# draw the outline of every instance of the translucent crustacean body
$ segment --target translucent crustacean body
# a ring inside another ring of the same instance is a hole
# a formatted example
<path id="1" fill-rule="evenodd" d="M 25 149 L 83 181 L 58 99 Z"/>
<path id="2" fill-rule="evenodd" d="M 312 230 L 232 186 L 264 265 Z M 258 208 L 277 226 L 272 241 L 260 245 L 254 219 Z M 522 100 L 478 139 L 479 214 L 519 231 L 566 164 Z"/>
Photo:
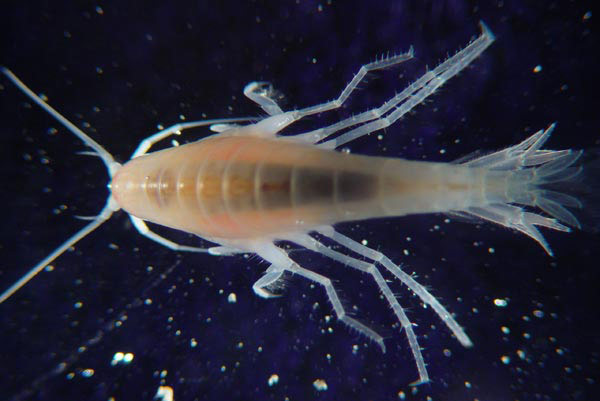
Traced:
<path id="1" fill-rule="evenodd" d="M 385 351 L 383 336 L 347 314 L 330 279 L 297 264 L 276 241 L 291 241 L 372 276 L 405 332 L 419 372 L 417 383 L 427 382 L 429 378 L 413 326 L 380 271 L 380 266 L 397 278 L 436 312 L 463 346 L 472 346 L 471 340 L 449 312 L 421 285 L 383 254 L 336 232 L 332 225 L 339 222 L 379 217 L 438 212 L 474 216 L 518 230 L 533 238 L 550 254 L 550 248 L 535 225 L 568 232 L 567 225 L 578 227 L 578 221 L 565 207 L 581 207 L 578 200 L 568 195 L 546 189 L 543 185 L 572 180 L 581 170 L 573 165 L 582 152 L 567 150 L 556 151 L 540 149 L 555 126 L 539 131 L 519 144 L 498 152 L 465 162 L 435 163 L 356 155 L 334 151 L 341 145 L 392 124 L 424 100 L 481 54 L 495 39 L 483 22 L 481 35 L 462 50 L 425 74 L 401 92 L 380 106 L 323 128 L 293 136 L 277 135 L 288 125 L 304 117 L 340 107 L 368 72 L 396 65 L 413 57 L 412 49 L 407 53 L 385 58 L 363 66 L 336 100 L 303 109 L 284 112 L 271 97 L 268 84 L 256 81 L 246 86 L 244 94 L 260 105 L 270 116 L 252 124 L 240 126 L 235 123 L 254 120 L 250 118 L 212 120 L 177 124 L 142 141 L 130 160 L 122 166 L 103 148 L 36 95 L 5 67 L 1 71 L 26 94 L 87 144 L 104 162 L 111 177 L 111 194 L 99 215 L 0 295 L 2 303 L 58 256 L 105 221 L 117 210 L 124 209 L 140 233 L 174 250 L 205 252 L 216 255 L 255 253 L 270 263 L 266 273 L 253 286 L 255 294 L 267 298 L 275 295 L 268 290 L 287 271 L 304 277 L 323 286 L 339 320 L 375 342 Z M 195 234 L 218 245 L 206 249 L 180 245 L 149 231 L 145 220 Z M 199 141 L 147 154 L 154 143 L 183 130 L 208 125 L 217 133 Z M 331 249 L 309 234 L 316 232 L 362 256 L 365 261 Z M 524 210 L 523 206 L 542 210 L 551 217 Z"/>
<path id="2" fill-rule="evenodd" d="M 221 135 L 133 159 L 117 172 L 111 184 L 113 195 L 121 207 L 139 218 L 196 234 L 204 238 L 235 240 L 270 237 L 274 239 L 291 232 L 351 220 L 465 209 L 486 202 L 485 187 L 501 187 L 483 183 L 497 177 L 486 177 L 488 169 L 378 157 L 372 157 L 332 151 L 297 142 L 248 136 L 243 134 L 228 136 Z"/>

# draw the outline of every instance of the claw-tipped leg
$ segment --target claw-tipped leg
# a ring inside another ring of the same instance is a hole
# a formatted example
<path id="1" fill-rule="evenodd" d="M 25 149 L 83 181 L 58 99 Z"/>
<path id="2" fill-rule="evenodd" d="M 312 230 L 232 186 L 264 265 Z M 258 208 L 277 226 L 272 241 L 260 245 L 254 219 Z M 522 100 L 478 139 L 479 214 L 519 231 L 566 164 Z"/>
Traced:
<path id="1" fill-rule="evenodd" d="M 245 96 L 256 103 L 266 112 L 270 115 L 282 114 L 283 112 L 276 102 L 273 98 L 275 92 L 272 85 L 267 82 L 260 82 L 254 81 L 246 85 L 243 91 Z"/>
<path id="2" fill-rule="evenodd" d="M 275 284 L 282 276 L 284 271 L 278 269 L 272 265 L 266 270 L 266 274 L 259 279 L 253 284 L 252 288 L 255 294 L 265 299 L 272 298 L 280 297 L 282 295 L 271 292 L 266 288 Z"/>

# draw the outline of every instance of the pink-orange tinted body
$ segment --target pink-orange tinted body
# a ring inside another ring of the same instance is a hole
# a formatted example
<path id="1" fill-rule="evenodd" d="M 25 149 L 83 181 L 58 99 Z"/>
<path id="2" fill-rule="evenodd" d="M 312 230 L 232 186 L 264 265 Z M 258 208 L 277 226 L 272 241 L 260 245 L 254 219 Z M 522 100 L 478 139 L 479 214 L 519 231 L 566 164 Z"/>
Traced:
<path id="1" fill-rule="evenodd" d="M 313 227 L 344 221 L 413 213 L 447 210 L 464 206 L 466 191 L 473 192 L 473 185 L 478 183 L 478 169 L 469 169 L 446 164 L 408 161 L 400 159 L 363 156 L 322 149 L 313 145 L 303 144 L 280 138 L 268 139 L 252 136 L 236 136 L 218 135 L 196 142 L 148 154 L 131 160 L 118 171 L 111 184 L 113 196 L 122 208 L 137 217 L 159 224 L 193 233 L 206 238 L 237 239 L 267 237 L 276 238 L 279 234 L 308 230 Z"/>

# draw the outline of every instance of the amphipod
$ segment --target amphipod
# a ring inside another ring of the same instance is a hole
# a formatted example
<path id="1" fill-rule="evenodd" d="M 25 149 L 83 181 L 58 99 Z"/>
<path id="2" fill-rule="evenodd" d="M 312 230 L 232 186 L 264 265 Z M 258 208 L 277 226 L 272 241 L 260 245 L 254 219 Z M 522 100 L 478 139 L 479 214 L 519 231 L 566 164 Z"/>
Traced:
<path id="1" fill-rule="evenodd" d="M 389 304 L 405 333 L 418 370 L 417 384 L 428 382 L 429 377 L 413 326 L 381 273 L 380 268 L 395 276 L 435 312 L 463 346 L 470 347 L 473 343 L 451 314 L 421 285 L 386 256 L 336 231 L 333 226 L 337 222 L 420 213 L 451 213 L 473 216 L 521 231 L 535 240 L 550 254 L 550 248 L 535 226 L 566 231 L 578 221 L 565 207 L 580 207 L 578 200 L 568 195 L 544 189 L 544 185 L 570 180 L 580 172 L 573 165 L 582 152 L 567 150 L 556 151 L 541 149 L 555 125 L 507 149 L 463 163 L 436 163 L 348 154 L 334 150 L 350 141 L 389 126 L 417 106 L 480 55 L 494 40 L 493 33 L 481 22 L 481 34 L 465 48 L 422 76 L 401 92 L 378 107 L 316 130 L 292 136 L 280 136 L 282 129 L 304 117 L 339 108 L 369 71 L 392 67 L 413 57 L 413 50 L 364 65 L 335 100 L 303 109 L 284 112 L 270 95 L 271 87 L 267 82 L 252 82 L 245 87 L 244 94 L 259 105 L 269 116 L 256 122 L 243 125 L 249 118 L 200 121 L 174 125 L 143 140 L 127 163 L 121 165 L 102 147 L 35 94 L 8 69 L 2 68 L 3 74 L 31 99 L 53 116 L 92 149 L 91 153 L 101 158 L 111 177 L 111 194 L 99 215 L 0 295 L 0 303 L 5 301 L 53 260 L 104 222 L 118 209 L 126 210 L 139 233 L 173 250 L 205 252 L 215 255 L 254 253 L 270 263 L 265 274 L 252 286 L 255 294 L 267 298 L 275 295 L 268 290 L 287 272 L 297 274 L 323 287 L 339 320 L 376 343 L 385 351 L 383 336 L 347 314 L 330 279 L 299 265 L 278 245 L 278 241 L 289 241 L 370 275 Z M 179 245 L 150 231 L 145 220 L 191 233 L 216 244 L 205 249 Z M 151 153 L 147 153 L 154 143 L 184 130 L 209 125 L 216 133 L 199 141 Z M 329 248 L 314 237 L 315 232 L 362 256 L 363 260 Z M 548 217 L 525 209 L 541 209 Z"/>

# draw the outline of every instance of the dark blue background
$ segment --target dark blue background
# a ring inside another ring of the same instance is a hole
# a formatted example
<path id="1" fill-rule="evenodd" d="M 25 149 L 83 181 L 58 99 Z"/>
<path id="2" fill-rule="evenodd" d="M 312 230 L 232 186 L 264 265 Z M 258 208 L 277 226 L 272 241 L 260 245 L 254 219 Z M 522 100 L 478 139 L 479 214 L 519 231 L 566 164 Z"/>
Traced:
<path id="1" fill-rule="evenodd" d="M 250 289 L 267 265 L 254 256 L 221 258 L 172 252 L 136 234 L 124 213 L 119 214 L 54 263 L 54 273 L 43 273 L 0 307 L 0 384 L 3 399 L 62 400 L 151 400 L 160 383 L 173 387 L 176 400 L 393 400 L 402 392 L 408 400 L 592 400 L 599 391 L 598 282 L 599 237 L 589 233 L 545 233 L 557 256 L 551 259 L 530 238 L 487 224 L 445 223 L 445 216 L 416 216 L 339 225 L 338 230 L 383 252 L 412 272 L 453 312 L 476 344 L 473 349 L 463 349 L 430 309 L 426 309 L 397 282 L 390 283 L 415 324 L 433 382 L 414 388 L 408 386 L 418 375 L 405 338 L 371 279 L 305 251 L 292 252 L 300 263 L 334 278 L 349 309 L 356 305 L 356 315 L 386 334 L 387 354 L 336 322 L 323 290 L 297 277 L 287 277 L 283 297 L 269 301 L 257 298 Z M 240 92 L 252 80 L 270 80 L 284 95 L 283 108 L 304 107 L 335 97 L 360 66 L 385 51 L 402 52 L 415 45 L 416 59 L 399 68 L 374 75 L 346 109 L 300 123 L 288 132 L 300 132 L 378 104 L 477 36 L 479 19 L 486 21 L 498 40 L 475 62 L 404 119 L 384 132 L 381 141 L 374 134 L 349 145 L 353 152 L 447 162 L 478 149 L 498 149 L 513 144 L 556 120 L 558 125 L 549 148 L 599 148 L 599 135 L 596 13 L 586 20 L 584 2 L 488 1 L 321 1 L 287 2 L 154 2 L 3 2 L 0 20 L 0 61 L 123 162 L 142 138 L 184 116 L 189 120 L 261 114 Z M 0 80 L 0 102 L 3 221 L 0 242 L 0 282 L 5 288 L 83 224 L 72 216 L 96 214 L 106 200 L 108 177 L 98 160 L 74 154 L 85 147 L 5 80 Z M 117 350 L 135 354 L 132 364 L 111 366 L 110 361 Z M 328 391 L 317 392 L 312 383 L 318 378 L 327 381 Z M 198 240 L 176 232 L 168 235 L 194 245 Z M 496 297 L 509 300 L 505 309 L 493 305 Z M 275 373 L 280 382 L 271 388 L 266 382 Z M 237 303 L 227 303 L 229 293 L 237 294 Z M 95 370 L 91 378 L 81 374 L 85 368 Z"/>

